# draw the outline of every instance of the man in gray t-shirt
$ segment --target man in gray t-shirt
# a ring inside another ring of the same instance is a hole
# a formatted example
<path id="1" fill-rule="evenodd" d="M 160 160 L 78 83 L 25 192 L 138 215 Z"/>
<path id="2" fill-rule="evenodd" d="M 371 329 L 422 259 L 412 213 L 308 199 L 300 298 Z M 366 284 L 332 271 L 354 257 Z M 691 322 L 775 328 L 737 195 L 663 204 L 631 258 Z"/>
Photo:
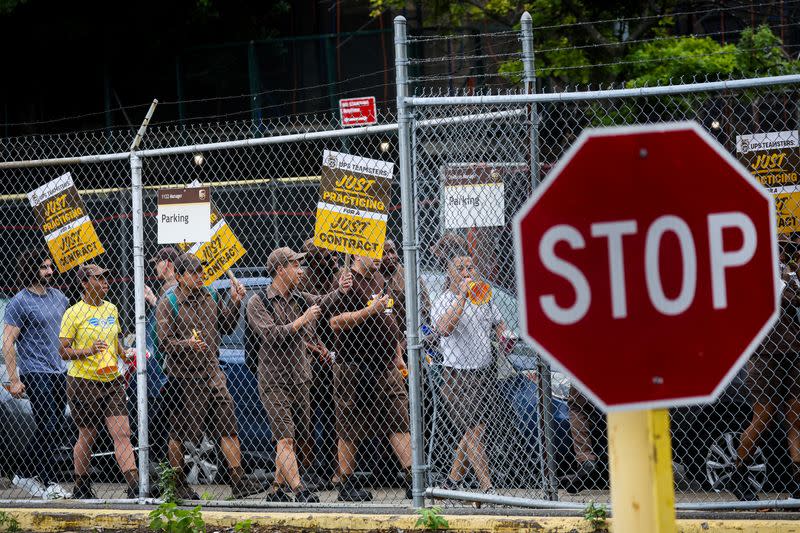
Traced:
<path id="1" fill-rule="evenodd" d="M 49 286 L 53 275 L 53 263 L 44 251 L 32 250 L 21 254 L 18 260 L 19 285 L 25 287 L 12 298 L 5 309 L 2 348 L 9 380 L 8 391 L 14 398 L 20 399 L 27 394 L 36 427 L 24 464 L 17 465 L 13 483 L 34 496 L 49 499 L 69 497 L 69 493 L 57 484 L 59 446 L 65 433 L 66 382 L 65 378 L 66 364 L 60 357 L 58 336 L 61 320 L 68 303 L 62 292 Z"/>

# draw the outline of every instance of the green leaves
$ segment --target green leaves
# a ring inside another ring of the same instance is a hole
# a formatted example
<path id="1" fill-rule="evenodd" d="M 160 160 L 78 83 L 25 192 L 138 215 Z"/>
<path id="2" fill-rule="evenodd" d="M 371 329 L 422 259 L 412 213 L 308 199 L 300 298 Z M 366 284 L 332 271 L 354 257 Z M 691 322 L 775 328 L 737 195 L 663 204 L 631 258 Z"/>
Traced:
<path id="1" fill-rule="evenodd" d="M 164 502 L 149 514 L 150 519 L 149 528 L 155 531 L 162 531 L 165 533 L 205 533 L 205 524 L 202 514 L 202 509 L 199 505 L 191 509 L 179 509 L 176 503 L 172 502 Z M 249 531 L 245 531 L 242 533 L 249 533 Z"/>
<path id="2" fill-rule="evenodd" d="M 449 529 L 449 522 L 441 515 L 442 509 L 441 507 L 432 507 L 430 508 L 421 508 L 416 511 L 420 516 L 414 526 L 418 528 L 422 526 L 425 530 L 432 531 L 446 530 Z"/>

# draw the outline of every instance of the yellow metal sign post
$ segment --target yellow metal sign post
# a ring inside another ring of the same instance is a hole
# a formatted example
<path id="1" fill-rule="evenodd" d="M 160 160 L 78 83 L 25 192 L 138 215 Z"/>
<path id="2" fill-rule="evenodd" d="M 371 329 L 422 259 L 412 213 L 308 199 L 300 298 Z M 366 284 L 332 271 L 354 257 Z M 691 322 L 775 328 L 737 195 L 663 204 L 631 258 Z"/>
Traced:
<path id="1" fill-rule="evenodd" d="M 675 497 L 668 409 L 616 412 L 611 412 L 607 414 L 613 532 L 618 533 L 676 533 Z"/>

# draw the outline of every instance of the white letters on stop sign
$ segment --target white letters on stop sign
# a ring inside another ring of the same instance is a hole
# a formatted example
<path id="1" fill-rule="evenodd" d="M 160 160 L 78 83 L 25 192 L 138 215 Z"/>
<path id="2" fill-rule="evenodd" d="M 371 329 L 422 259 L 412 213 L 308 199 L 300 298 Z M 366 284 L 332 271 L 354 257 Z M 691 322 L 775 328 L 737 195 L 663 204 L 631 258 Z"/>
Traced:
<path id="1" fill-rule="evenodd" d="M 665 215 L 654 220 L 647 230 L 645 241 L 645 265 L 646 287 L 650 301 L 654 308 L 664 315 L 675 316 L 685 312 L 695 301 L 697 282 L 697 251 L 694 238 L 688 224 L 678 216 Z M 754 256 L 757 245 L 755 225 L 748 216 L 738 211 L 708 214 L 707 223 L 713 309 L 727 308 L 726 270 L 747 264 Z M 555 254 L 555 246 L 563 241 L 573 249 L 583 249 L 587 245 L 583 236 L 574 226 L 559 224 L 546 231 L 539 244 L 539 257 L 545 268 L 569 282 L 575 294 L 575 302 L 569 307 L 561 307 L 553 294 L 542 295 L 539 300 L 545 315 L 559 325 L 569 325 L 580 321 L 591 307 L 592 297 L 591 287 L 585 275 L 578 267 Z M 625 275 L 624 237 L 638 234 L 637 223 L 633 219 L 590 224 L 591 237 L 607 239 L 607 244 L 611 294 L 611 316 L 615 319 L 627 318 L 627 289 Z M 661 240 L 666 233 L 673 233 L 678 239 L 682 262 L 682 275 L 681 288 L 676 298 L 670 298 L 664 293 L 659 258 Z M 724 250 L 723 234 L 724 229 L 736 229 L 742 234 L 742 246 L 737 250 Z"/>

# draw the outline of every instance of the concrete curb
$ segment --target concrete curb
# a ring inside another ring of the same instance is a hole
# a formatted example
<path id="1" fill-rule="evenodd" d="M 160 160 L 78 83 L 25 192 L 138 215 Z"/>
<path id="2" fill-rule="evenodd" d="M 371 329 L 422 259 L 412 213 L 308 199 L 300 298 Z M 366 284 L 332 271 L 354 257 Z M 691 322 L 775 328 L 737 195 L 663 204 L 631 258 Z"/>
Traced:
<path id="1" fill-rule="evenodd" d="M 417 515 L 387 514 L 324 513 L 251 512 L 217 511 L 203 510 L 203 517 L 210 531 L 233 528 L 236 523 L 245 519 L 252 519 L 252 526 L 280 531 L 348 532 L 387 531 L 403 531 L 414 530 Z M 95 530 L 134 530 L 148 528 L 150 510 L 80 509 L 7 508 L 2 511 L 18 521 L 20 530 L 51 533 L 66 531 Z M 448 519 L 451 532 L 485 532 L 508 533 L 516 532 L 587 533 L 595 531 L 582 517 L 533 517 L 458 515 L 448 516 L 445 511 L 444 516 Z M 716 519 L 712 520 L 682 519 L 677 521 L 680 533 L 736 532 L 763 533 L 800 533 L 800 520 L 732 520 Z"/>

